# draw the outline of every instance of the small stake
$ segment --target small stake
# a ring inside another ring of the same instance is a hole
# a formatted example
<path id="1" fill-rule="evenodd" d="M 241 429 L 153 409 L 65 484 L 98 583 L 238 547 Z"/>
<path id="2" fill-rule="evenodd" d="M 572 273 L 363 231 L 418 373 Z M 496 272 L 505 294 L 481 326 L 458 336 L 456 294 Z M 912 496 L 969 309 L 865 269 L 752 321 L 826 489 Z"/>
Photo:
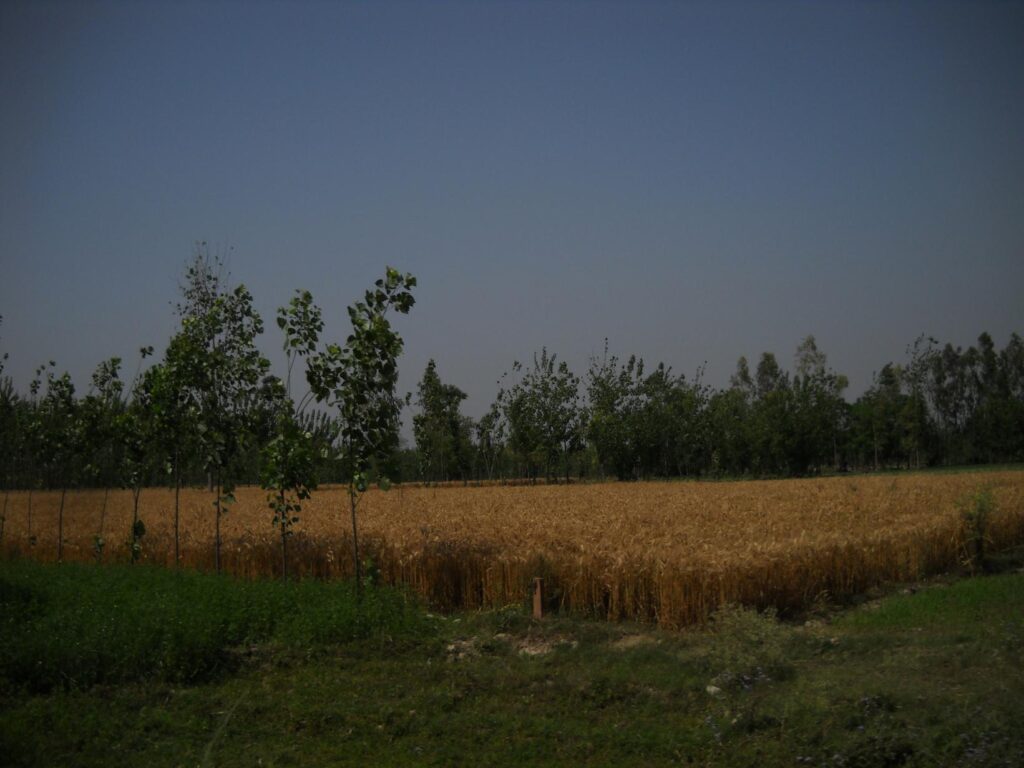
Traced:
<path id="1" fill-rule="evenodd" d="M 534 586 L 533 593 L 533 618 L 538 619 L 543 618 L 543 579 L 540 577 L 535 577 L 533 581 Z"/>

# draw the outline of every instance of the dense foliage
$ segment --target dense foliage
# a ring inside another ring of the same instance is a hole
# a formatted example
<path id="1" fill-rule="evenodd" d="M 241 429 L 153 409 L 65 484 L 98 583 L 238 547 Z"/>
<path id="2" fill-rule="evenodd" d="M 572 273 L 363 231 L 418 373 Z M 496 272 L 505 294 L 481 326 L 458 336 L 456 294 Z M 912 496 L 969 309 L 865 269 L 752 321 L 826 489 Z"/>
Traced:
<path id="1" fill-rule="evenodd" d="M 605 350 L 581 377 L 545 348 L 529 364 L 513 363 L 487 413 L 475 420 L 460 412 L 467 395 L 430 361 L 417 388 L 412 417 L 414 446 L 399 447 L 400 401 L 395 392 L 401 340 L 385 319 L 386 311 L 409 312 L 415 278 L 391 270 L 349 310 L 353 330 L 344 344 L 320 344 L 323 322 L 309 292 L 301 291 L 277 316 L 288 358 L 287 376 L 277 378 L 255 344 L 264 327 L 245 286 L 230 286 L 219 261 L 200 246 L 187 270 L 178 307 L 179 326 L 159 360 L 123 382 L 120 358 L 101 362 L 84 397 L 77 394 L 68 374 L 58 375 L 52 361 L 40 367 L 26 394 L 18 392 L 0 364 L 0 483 L 6 488 L 128 487 L 138 492 L 147 485 L 209 484 L 217 517 L 229 510 L 235 483 L 262 483 L 271 493 L 272 519 L 282 533 L 282 557 L 301 497 L 320 482 L 341 482 L 357 490 L 378 479 L 429 482 L 583 477 L 631 479 L 679 476 L 796 476 L 838 471 L 1024 461 L 1024 340 L 1015 332 L 1001 351 L 986 332 L 967 350 L 921 336 L 908 347 L 905 360 L 882 364 L 868 390 L 851 403 L 845 376 L 833 370 L 811 335 L 798 345 L 791 371 L 768 351 L 753 365 L 741 357 L 728 386 L 718 390 L 704 383 L 700 369 L 692 379 L 633 356 L 623 360 Z M 308 392 L 297 402 L 292 396 L 291 367 L 304 359 Z"/>
<path id="2" fill-rule="evenodd" d="M 847 377 L 831 369 L 812 335 L 804 339 L 796 349 L 794 370 L 786 371 L 772 352 L 763 353 L 753 370 L 745 357 L 739 360 L 728 387 L 716 390 L 703 382 L 701 370 L 691 380 L 661 363 L 652 368 L 633 355 L 624 362 L 608 352 L 592 361 L 583 383 L 544 349 L 527 371 L 518 362 L 511 369 L 516 381 L 500 390 L 491 410 L 475 423 L 458 413 L 462 390 L 442 382 L 432 360 L 420 386 L 415 452 L 406 454 L 405 470 L 413 479 L 442 480 L 586 476 L 631 479 L 682 476 L 799 476 L 850 470 L 907 468 L 1024 461 L 1024 340 L 1014 332 L 1004 350 L 996 350 L 990 334 L 984 333 L 966 350 L 922 336 L 909 346 L 905 362 L 882 365 L 868 390 L 853 402 L 846 399 Z"/>

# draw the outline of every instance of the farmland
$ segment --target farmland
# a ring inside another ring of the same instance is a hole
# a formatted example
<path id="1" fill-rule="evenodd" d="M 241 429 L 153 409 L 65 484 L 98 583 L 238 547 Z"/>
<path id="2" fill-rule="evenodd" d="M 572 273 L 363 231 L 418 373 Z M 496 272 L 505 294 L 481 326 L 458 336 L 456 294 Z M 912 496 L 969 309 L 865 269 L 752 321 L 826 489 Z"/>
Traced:
<path id="1" fill-rule="evenodd" d="M 736 602 L 788 612 L 801 609 L 826 596 L 837 598 L 859 593 L 881 582 L 909 580 L 962 565 L 970 547 L 964 517 L 984 487 L 995 504 L 983 530 L 986 546 L 992 551 L 1024 542 L 1024 471 L 988 471 L 971 473 L 858 476 L 776 481 L 457 487 L 399 486 L 387 492 L 367 491 L 359 508 L 360 534 L 372 565 L 369 576 L 385 583 L 408 585 L 435 607 L 447 610 L 521 604 L 533 576 L 545 577 L 550 607 L 608 619 L 653 622 L 669 628 L 702 621 L 720 604 Z M 133 501 L 129 492 L 92 490 L 68 493 L 64 511 L 64 561 L 128 560 Z M 321 489 L 304 505 L 290 545 L 290 570 L 303 576 L 333 579 L 353 574 L 344 490 Z M 245 578 L 276 576 L 280 570 L 279 540 L 263 490 L 243 487 L 222 522 L 224 570 Z M 31 494 L 31 530 L 27 491 L 8 495 L 2 546 L 6 557 L 20 555 L 46 561 L 57 558 L 59 491 Z M 189 569 L 212 570 L 214 525 L 212 495 L 204 489 L 185 489 L 181 495 L 181 565 Z M 140 516 L 146 527 L 141 560 L 173 566 L 173 491 L 146 488 L 141 495 Z M 96 537 L 106 542 L 100 553 Z"/>

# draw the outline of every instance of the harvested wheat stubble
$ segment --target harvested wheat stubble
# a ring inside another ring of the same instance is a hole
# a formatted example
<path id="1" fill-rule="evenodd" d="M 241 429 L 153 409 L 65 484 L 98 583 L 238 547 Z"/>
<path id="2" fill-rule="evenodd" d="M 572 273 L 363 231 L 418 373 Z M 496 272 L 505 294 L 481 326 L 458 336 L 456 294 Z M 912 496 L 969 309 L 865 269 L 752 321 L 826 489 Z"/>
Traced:
<path id="1" fill-rule="evenodd" d="M 497 606 L 524 601 L 533 576 L 545 576 L 549 592 L 562 607 L 609 618 L 654 621 L 669 627 L 701 621 L 718 605 L 728 601 L 787 610 L 804 607 L 824 591 L 842 597 L 883 581 L 912 579 L 956 566 L 964 555 L 964 532 L 960 502 L 981 487 L 990 487 L 997 509 L 987 526 L 990 549 L 1024 543 L 1024 471 L 940 475 L 931 474 L 723 483 L 653 483 L 422 488 L 406 486 L 367 492 L 359 508 L 362 543 L 384 582 L 408 584 L 438 608 Z M 289 549 L 291 573 L 327 578 L 352 575 L 346 492 L 337 488 L 318 491 L 305 505 Z M 280 571 L 279 542 L 263 490 L 243 487 L 222 522 L 224 569 L 242 577 L 274 576 Z M 16 492 L 9 499 L 3 551 L 45 559 L 56 559 L 58 491 L 32 494 L 32 545 L 27 529 L 27 492 Z M 213 569 L 214 510 L 209 492 L 189 488 L 181 493 L 182 565 Z M 64 559 L 94 560 L 104 491 L 82 491 L 67 495 Z M 173 492 L 146 488 L 139 507 L 146 529 L 142 561 L 171 565 L 173 560 Z M 103 515 L 104 560 L 127 560 L 132 495 L 111 491 Z"/>

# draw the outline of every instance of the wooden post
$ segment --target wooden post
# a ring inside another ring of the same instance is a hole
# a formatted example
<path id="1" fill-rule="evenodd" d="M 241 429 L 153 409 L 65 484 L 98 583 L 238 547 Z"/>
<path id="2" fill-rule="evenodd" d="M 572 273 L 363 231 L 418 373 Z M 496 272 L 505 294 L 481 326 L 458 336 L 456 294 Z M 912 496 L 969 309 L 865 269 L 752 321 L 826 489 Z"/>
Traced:
<path id="1" fill-rule="evenodd" d="M 533 581 L 534 586 L 533 593 L 533 618 L 538 619 L 543 618 L 543 579 L 539 577 L 535 577 Z"/>

